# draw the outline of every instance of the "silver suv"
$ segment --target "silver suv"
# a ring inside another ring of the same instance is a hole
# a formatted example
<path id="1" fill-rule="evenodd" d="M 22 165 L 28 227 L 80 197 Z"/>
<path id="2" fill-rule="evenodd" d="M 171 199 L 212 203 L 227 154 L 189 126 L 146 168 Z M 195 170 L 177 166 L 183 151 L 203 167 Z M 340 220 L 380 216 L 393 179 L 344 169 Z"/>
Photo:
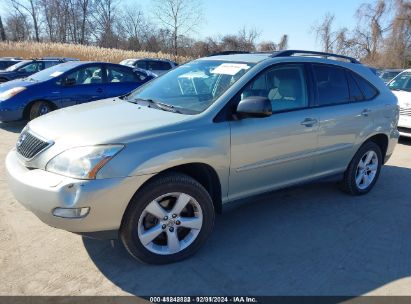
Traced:
<path id="1" fill-rule="evenodd" d="M 119 237 L 132 256 L 146 263 L 170 263 L 186 258 L 200 248 L 212 231 L 215 213 L 221 212 L 224 204 L 257 194 L 324 177 L 340 174 L 342 189 L 353 195 L 363 195 L 370 191 L 377 181 L 381 167 L 392 154 L 399 137 L 397 126 L 399 114 L 396 98 L 378 77 L 354 59 L 338 55 L 301 51 L 226 55 L 203 58 L 185 64 L 124 96 L 58 110 L 31 121 L 21 134 L 15 148 L 7 155 L 6 162 L 10 187 L 17 199 L 48 225 L 84 235 L 108 239 Z"/>

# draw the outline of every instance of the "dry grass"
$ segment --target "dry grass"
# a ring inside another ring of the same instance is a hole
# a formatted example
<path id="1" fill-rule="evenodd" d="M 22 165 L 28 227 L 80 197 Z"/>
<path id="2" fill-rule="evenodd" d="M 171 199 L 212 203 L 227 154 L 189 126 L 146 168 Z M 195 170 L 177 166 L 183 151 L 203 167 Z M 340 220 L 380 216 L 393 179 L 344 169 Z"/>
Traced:
<path id="1" fill-rule="evenodd" d="M 99 61 L 118 63 L 123 60 L 129 58 L 142 58 L 146 57 L 153 58 L 163 58 L 175 60 L 174 56 L 170 54 L 161 53 L 145 52 L 139 51 L 139 52 L 116 49 L 101 48 L 94 46 L 88 46 L 72 44 L 52 43 L 40 43 L 30 42 L 0 42 L 0 57 L 18 57 L 29 58 L 52 57 L 68 57 L 79 58 L 80 60 Z M 180 56 L 176 60 L 176 61 L 180 63 L 188 61 L 192 58 Z"/>

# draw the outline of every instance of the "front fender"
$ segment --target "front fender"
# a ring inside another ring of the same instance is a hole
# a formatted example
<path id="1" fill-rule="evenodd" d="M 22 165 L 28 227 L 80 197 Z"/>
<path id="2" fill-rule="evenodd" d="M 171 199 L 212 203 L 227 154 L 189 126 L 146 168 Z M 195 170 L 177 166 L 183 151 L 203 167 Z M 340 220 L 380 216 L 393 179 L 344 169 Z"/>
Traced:
<path id="1" fill-rule="evenodd" d="M 230 161 L 230 131 L 228 123 L 212 123 L 204 126 L 189 130 L 153 137 L 143 140 L 137 140 L 126 145 L 124 149 L 107 164 L 98 174 L 97 178 L 108 178 L 157 174 L 161 172 L 177 166 L 193 163 L 198 163 L 205 164 L 213 168 L 216 172 L 220 181 L 223 195 L 227 192 L 228 184 Z"/>

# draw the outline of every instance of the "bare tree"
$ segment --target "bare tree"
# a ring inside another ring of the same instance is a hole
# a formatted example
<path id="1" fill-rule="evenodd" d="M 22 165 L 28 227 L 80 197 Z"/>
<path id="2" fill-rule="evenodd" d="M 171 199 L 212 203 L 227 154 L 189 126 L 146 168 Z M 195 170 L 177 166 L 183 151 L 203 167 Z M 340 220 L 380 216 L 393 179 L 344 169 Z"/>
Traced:
<path id="1" fill-rule="evenodd" d="M 148 27 L 148 25 L 145 19 L 142 11 L 139 7 L 127 5 L 123 8 L 123 12 L 121 17 L 121 21 L 119 24 L 122 33 L 123 33 L 127 36 L 128 42 L 127 49 L 138 50 L 142 48 L 144 37 L 147 33 L 144 29 Z"/>
<path id="2" fill-rule="evenodd" d="M 269 52 L 276 51 L 277 49 L 277 44 L 275 42 L 271 41 L 262 41 L 258 46 L 258 50 L 262 52 Z"/>
<path id="3" fill-rule="evenodd" d="M 279 44 L 278 45 L 278 50 L 284 50 L 288 48 L 288 35 L 283 35 L 280 40 Z"/>
<path id="4" fill-rule="evenodd" d="M 5 31 L 2 20 L 1 16 L 0 18 L 0 37 L 2 41 L 6 41 L 7 39 Z"/>
<path id="5" fill-rule="evenodd" d="M 162 25 L 162 26 L 170 32 L 172 36 L 173 48 L 173 52 L 176 57 L 178 54 L 178 37 L 187 35 L 193 31 L 199 26 L 203 16 L 201 5 L 201 0 L 153 0 L 153 13 L 154 15 Z"/>
<path id="6" fill-rule="evenodd" d="M 319 24 L 313 26 L 312 31 L 316 34 L 316 38 L 319 43 L 321 44 L 322 48 L 323 51 L 328 53 L 332 51 L 335 40 L 332 28 L 333 23 L 335 19 L 334 15 L 330 13 L 327 13 Z"/>
<path id="7" fill-rule="evenodd" d="M 12 7 L 22 15 L 28 14 L 32 20 L 34 29 L 35 36 L 35 40 L 38 42 L 40 41 L 40 37 L 39 16 L 39 8 L 38 1 L 36 0 L 10 0 Z"/>
<path id="8" fill-rule="evenodd" d="M 112 48 L 117 46 L 118 41 L 118 37 L 116 31 L 116 26 L 118 26 L 117 20 L 118 8 L 119 0 L 98 0 L 94 2 L 94 17 L 95 27 L 93 33 L 99 45 L 103 47 L 107 47 Z"/>
<path id="9" fill-rule="evenodd" d="M 358 20 L 358 24 L 355 30 L 355 39 L 365 52 L 365 58 L 371 61 L 376 61 L 377 52 L 381 46 L 383 38 L 383 33 L 390 29 L 391 24 L 383 24 L 384 19 L 387 15 L 389 6 L 387 4 L 388 0 L 377 0 L 372 3 L 366 3 L 361 5 L 357 11 L 356 14 Z"/>

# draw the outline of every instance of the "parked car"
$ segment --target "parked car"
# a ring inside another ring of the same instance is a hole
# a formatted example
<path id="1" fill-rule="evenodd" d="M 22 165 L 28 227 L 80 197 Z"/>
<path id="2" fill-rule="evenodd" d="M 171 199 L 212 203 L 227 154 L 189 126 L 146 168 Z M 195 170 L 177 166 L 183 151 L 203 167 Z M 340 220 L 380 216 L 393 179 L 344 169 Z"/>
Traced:
<path id="1" fill-rule="evenodd" d="M 23 59 L 19 57 L 1 57 L 0 60 L 0 70 L 3 70 L 9 67 L 18 63 Z"/>
<path id="2" fill-rule="evenodd" d="M 213 228 L 215 213 L 219 213 L 226 204 L 261 193 L 329 176 L 340 176 L 342 188 L 351 195 L 363 195 L 369 192 L 377 182 L 382 166 L 390 157 L 398 140 L 398 100 L 371 70 L 349 57 L 306 51 L 283 51 L 273 53 L 228 55 L 203 58 L 185 64 L 150 82 L 127 95 L 60 110 L 31 121 L 21 134 L 15 147 L 6 157 L 6 167 L 10 188 L 18 200 L 47 224 L 76 233 L 101 238 L 120 238 L 132 256 L 147 263 L 170 263 L 189 257 L 203 245 Z M 251 218 L 249 222 L 236 224 L 254 226 Z"/>
<path id="3" fill-rule="evenodd" d="M 163 59 L 144 58 L 140 59 L 127 59 L 120 62 L 120 64 L 124 65 L 131 66 L 143 69 L 148 70 L 154 73 L 159 76 L 167 72 L 172 69 L 178 65 L 177 63 L 169 60 Z"/>
<path id="4" fill-rule="evenodd" d="M 393 92 L 397 96 L 399 104 L 400 110 L 399 114 L 400 114 L 398 126 L 399 131 L 401 136 L 407 137 L 411 137 L 411 69 L 408 69 L 398 75 L 392 80 L 389 82 L 388 86 Z"/>
<path id="5" fill-rule="evenodd" d="M 6 122 L 24 119 L 30 120 L 56 109 L 92 101 L 109 97 L 119 96 L 128 93 L 139 86 L 156 77 L 152 72 L 114 64 L 95 62 L 90 62 L 73 61 L 57 65 L 32 75 L 27 78 L 11 81 L 0 85 L 0 121 Z"/>
<path id="6" fill-rule="evenodd" d="M 5 70 L 0 72 L 0 83 L 6 82 L 11 80 L 28 77 L 28 76 L 58 64 L 69 61 L 78 61 L 78 59 L 72 58 L 44 57 L 46 58 L 27 60 L 23 60 L 15 64 L 10 66 Z"/>
<path id="7" fill-rule="evenodd" d="M 382 71 L 381 71 L 379 75 L 380 78 L 387 84 L 396 76 L 404 70 L 401 69 L 386 69 Z"/>

